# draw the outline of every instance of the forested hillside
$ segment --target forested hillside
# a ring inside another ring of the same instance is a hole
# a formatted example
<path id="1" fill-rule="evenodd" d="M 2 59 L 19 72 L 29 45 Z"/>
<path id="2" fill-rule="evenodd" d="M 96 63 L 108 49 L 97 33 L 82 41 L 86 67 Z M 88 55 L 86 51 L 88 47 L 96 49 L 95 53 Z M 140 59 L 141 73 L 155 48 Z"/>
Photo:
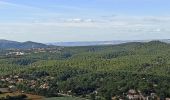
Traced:
<path id="1" fill-rule="evenodd" d="M 164 99 L 170 97 L 170 44 L 165 43 L 157 41 L 152 41 L 147 43 L 142 43 L 136 42 L 120 44 L 121 45 L 97 46 L 69 47 L 55 48 L 48 49 L 43 49 L 43 52 L 33 50 L 27 51 L 29 50 L 18 51 L 25 53 L 22 55 L 9 55 L 9 52 L 13 52 L 15 51 L 1 49 L 0 58 L 0 72 L 1 76 L 6 77 L 13 77 L 10 79 L 14 81 L 18 80 L 12 76 L 17 76 L 23 79 L 23 82 L 18 82 L 12 83 L 0 81 L 0 86 L 4 88 L 7 84 L 14 85 L 21 91 L 28 93 L 32 93 L 49 97 L 53 96 L 68 95 L 78 96 L 89 99 L 94 100 L 110 100 L 115 98 L 129 99 L 132 94 L 132 96 L 136 95 L 140 98 L 150 98 L 150 100 L 157 98 Z"/>

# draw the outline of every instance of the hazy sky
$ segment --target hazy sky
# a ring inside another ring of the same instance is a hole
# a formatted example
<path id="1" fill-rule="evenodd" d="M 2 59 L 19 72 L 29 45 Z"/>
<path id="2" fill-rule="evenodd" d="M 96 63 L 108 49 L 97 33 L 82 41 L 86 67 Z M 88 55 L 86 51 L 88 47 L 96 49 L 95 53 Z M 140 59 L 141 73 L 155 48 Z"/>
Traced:
<path id="1" fill-rule="evenodd" d="M 93 41 L 116 40 L 124 40 L 161 39 L 170 39 L 170 0 L 0 0 L 0 39 L 4 39 L 21 41 L 25 41 L 50 42 L 75 41 Z"/>

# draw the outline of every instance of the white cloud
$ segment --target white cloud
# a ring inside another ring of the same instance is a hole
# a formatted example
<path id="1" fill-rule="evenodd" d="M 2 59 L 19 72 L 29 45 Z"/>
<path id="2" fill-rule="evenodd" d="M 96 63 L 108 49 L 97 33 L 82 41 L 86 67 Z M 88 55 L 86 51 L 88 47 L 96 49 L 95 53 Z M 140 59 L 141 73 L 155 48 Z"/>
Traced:
<path id="1" fill-rule="evenodd" d="M 32 23 L 33 22 L 28 22 L 8 23 L 0 23 L 0 37 L 6 37 L 7 39 L 10 38 L 10 39 L 17 38 L 22 41 L 25 39 L 31 39 L 35 41 L 39 38 L 42 38 L 39 40 L 48 41 L 48 40 L 55 41 L 68 41 L 75 40 L 79 41 L 88 39 L 93 40 L 94 37 L 96 38 L 94 40 L 101 40 L 126 39 L 140 39 L 157 38 L 161 37 L 162 38 L 168 38 L 170 31 L 170 18 L 168 17 L 153 17 L 155 18 L 147 17 L 143 17 L 129 18 L 125 17 L 125 18 L 121 17 L 113 18 L 111 21 L 106 19 L 102 19 L 98 18 L 99 19 L 86 18 L 82 18 L 78 17 L 76 18 L 66 19 L 68 18 L 55 19 L 52 21 L 40 21 Z M 61 20 L 63 21 L 58 21 Z"/>

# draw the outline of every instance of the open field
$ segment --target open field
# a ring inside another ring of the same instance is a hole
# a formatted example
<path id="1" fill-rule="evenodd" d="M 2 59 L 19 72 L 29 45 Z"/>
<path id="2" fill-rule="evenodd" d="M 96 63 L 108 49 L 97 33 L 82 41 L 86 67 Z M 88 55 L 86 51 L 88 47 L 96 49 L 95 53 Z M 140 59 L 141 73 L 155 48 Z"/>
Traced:
<path id="1" fill-rule="evenodd" d="M 36 95 L 29 94 L 25 94 L 28 98 L 28 100 L 41 100 L 45 97 Z M 17 96 L 22 94 L 20 93 L 6 93 L 4 94 L 0 94 L 0 97 L 5 97 L 9 95 L 10 96 Z"/>
<path id="2" fill-rule="evenodd" d="M 26 99 L 31 100 L 88 100 L 86 99 L 85 99 L 77 97 L 56 97 L 46 98 L 42 96 L 29 94 L 25 94 L 28 98 Z M 0 94 L 0 97 L 13 96 L 17 96 L 22 94 L 20 93 L 6 93 L 4 94 Z"/>
<path id="3" fill-rule="evenodd" d="M 75 97 L 54 97 L 52 98 L 46 98 L 43 100 L 88 100 L 86 99 Z"/>

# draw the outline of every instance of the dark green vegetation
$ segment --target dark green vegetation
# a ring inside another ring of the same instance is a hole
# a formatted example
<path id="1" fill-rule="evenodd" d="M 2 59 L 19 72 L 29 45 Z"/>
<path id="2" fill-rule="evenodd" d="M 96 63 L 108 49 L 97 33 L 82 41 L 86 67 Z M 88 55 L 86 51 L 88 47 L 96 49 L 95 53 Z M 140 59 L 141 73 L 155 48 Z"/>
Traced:
<path id="1" fill-rule="evenodd" d="M 141 92 L 143 96 L 150 96 L 152 92 L 157 94 L 156 95 L 162 99 L 170 96 L 170 44 L 163 43 L 158 41 L 152 41 L 147 43 L 136 43 L 138 42 L 131 43 L 127 43 L 119 45 L 101 46 L 74 47 L 63 48 L 58 51 L 52 52 L 42 52 L 36 53 L 32 52 L 28 54 L 20 56 L 10 56 L 2 55 L 8 50 L 1 50 L 0 63 L 0 71 L 1 75 L 18 75 L 25 80 L 24 82 L 15 84 L 19 90 L 23 90 L 29 93 L 33 93 L 46 96 L 48 97 L 62 95 L 69 95 L 80 96 L 85 98 L 89 98 L 93 100 L 109 100 L 113 97 L 121 98 L 125 99 L 129 89 L 133 89 Z M 32 80 L 37 81 L 33 89 L 28 83 Z M 46 88 L 40 88 L 42 84 L 49 86 Z M 0 86 L 5 85 L 2 81 Z"/>

